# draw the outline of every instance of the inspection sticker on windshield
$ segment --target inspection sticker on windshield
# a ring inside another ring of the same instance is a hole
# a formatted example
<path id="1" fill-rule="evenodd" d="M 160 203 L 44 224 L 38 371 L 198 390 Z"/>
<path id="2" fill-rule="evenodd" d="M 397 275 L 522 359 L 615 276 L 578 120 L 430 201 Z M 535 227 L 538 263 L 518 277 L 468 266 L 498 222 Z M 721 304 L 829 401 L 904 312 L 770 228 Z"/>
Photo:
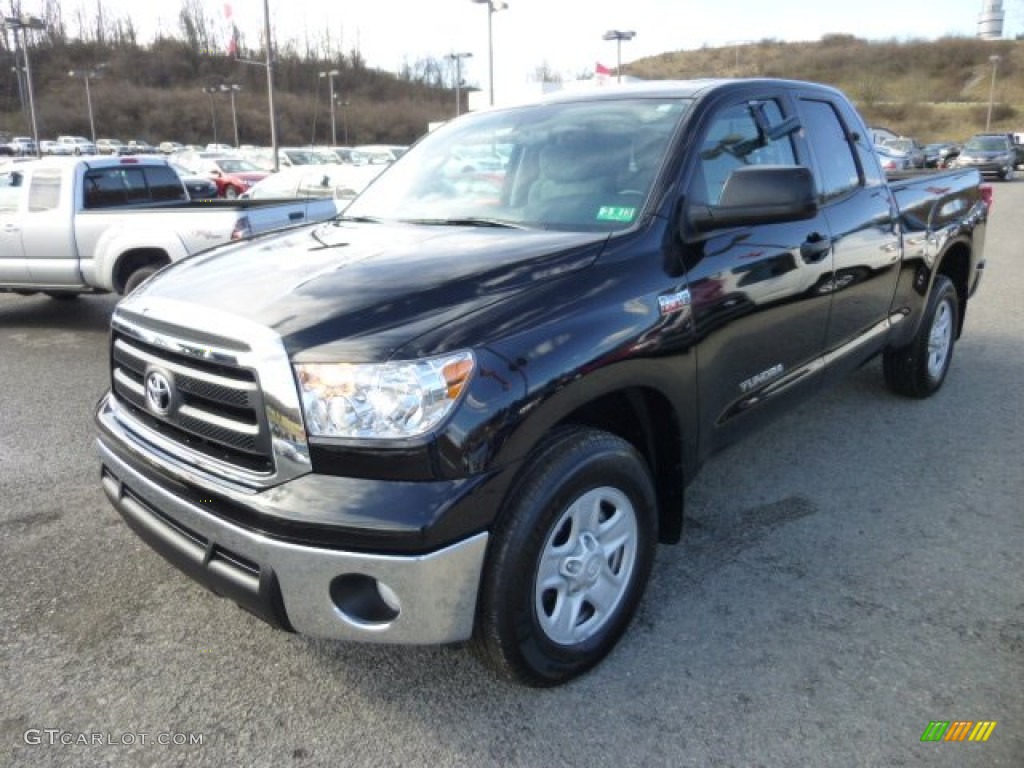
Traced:
<path id="1" fill-rule="evenodd" d="M 635 216 L 636 208 L 632 207 L 602 206 L 598 211 L 596 218 L 600 221 L 631 222 Z"/>

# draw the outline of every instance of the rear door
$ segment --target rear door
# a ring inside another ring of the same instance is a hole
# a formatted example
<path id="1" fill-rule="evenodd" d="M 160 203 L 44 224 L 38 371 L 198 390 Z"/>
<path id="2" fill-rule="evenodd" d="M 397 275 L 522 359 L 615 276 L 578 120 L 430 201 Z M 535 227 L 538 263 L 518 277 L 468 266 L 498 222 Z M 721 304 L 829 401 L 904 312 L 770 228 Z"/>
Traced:
<path id="1" fill-rule="evenodd" d="M 871 147 L 868 132 L 844 99 L 825 91 L 800 94 L 798 105 L 805 136 L 814 158 L 811 167 L 816 174 L 820 201 L 832 238 L 832 275 L 817 287 L 822 294 L 831 293 L 832 298 L 825 352 L 838 374 L 860 364 L 884 343 L 899 270 L 901 251 L 897 207 Z"/>
<path id="2" fill-rule="evenodd" d="M 34 170 L 29 186 L 27 200 L 27 211 L 23 220 L 22 240 L 30 276 L 34 284 L 50 286 L 81 286 L 83 282 L 80 270 L 73 225 L 72 196 L 65 186 L 72 183 L 72 175 L 66 165 L 51 167 L 41 167 Z"/>
<path id="3" fill-rule="evenodd" d="M 737 227 L 687 236 L 684 253 L 698 343 L 701 437 L 707 451 L 730 442 L 760 418 L 817 383 L 831 297 L 818 289 L 832 272 L 829 229 L 823 214 L 808 220 Z M 755 110 L 772 126 L 779 126 L 793 116 L 791 102 L 780 95 L 755 96 L 720 103 L 702 123 L 696 161 L 686 193 L 687 206 L 716 206 L 731 171 L 749 165 L 798 165 L 807 161 L 804 147 L 796 141 L 797 127 L 773 140 L 761 142 Z"/>

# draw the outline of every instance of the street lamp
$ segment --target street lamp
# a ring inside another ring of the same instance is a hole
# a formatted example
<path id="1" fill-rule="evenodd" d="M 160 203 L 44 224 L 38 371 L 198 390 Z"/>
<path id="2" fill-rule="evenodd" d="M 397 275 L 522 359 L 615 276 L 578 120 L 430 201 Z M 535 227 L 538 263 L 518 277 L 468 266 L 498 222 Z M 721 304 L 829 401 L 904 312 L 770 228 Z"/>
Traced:
<path id="1" fill-rule="evenodd" d="M 996 79 L 996 75 L 998 64 L 1001 60 L 1001 56 L 997 55 L 992 55 L 988 58 L 992 65 L 992 71 L 990 87 L 989 101 L 985 129 L 988 132 L 990 128 L 994 101 L 994 91 Z"/>
<path id="2" fill-rule="evenodd" d="M 84 70 L 69 70 L 68 75 L 73 78 L 78 77 L 82 78 L 85 86 L 88 114 L 90 125 L 90 138 L 95 145 L 96 136 L 93 107 L 91 97 L 90 80 L 98 78 L 100 75 L 99 68 Z"/>
<path id="3" fill-rule="evenodd" d="M 629 41 L 633 39 L 636 35 L 635 31 L 610 30 L 603 34 L 603 39 L 607 41 L 615 40 L 617 44 L 617 82 L 621 84 L 621 45 L 624 40 Z"/>
<path id="4" fill-rule="evenodd" d="M 4 17 L 3 22 L 5 28 L 14 31 L 15 49 L 19 47 L 18 36 L 19 30 L 24 35 L 21 47 L 23 52 L 26 82 L 30 112 L 32 133 L 37 157 L 42 157 L 39 145 L 38 129 L 34 104 L 27 36 L 28 30 L 42 30 L 46 28 L 43 19 L 27 14 L 21 14 L 20 16 Z"/>
<path id="5" fill-rule="evenodd" d="M 508 4 L 502 0 L 472 0 L 473 3 L 480 4 L 486 4 L 488 7 L 488 65 L 489 87 L 489 105 L 494 106 L 494 72 L 493 49 L 493 14 L 498 11 L 504 10 L 508 8 Z"/>
<path id="6" fill-rule="evenodd" d="M 318 73 L 320 78 L 328 77 L 329 81 L 331 121 L 331 125 L 332 147 L 337 146 L 336 129 L 335 104 L 335 97 L 334 78 L 340 74 L 339 70 L 334 69 L 332 70 Z"/>
<path id="7" fill-rule="evenodd" d="M 218 93 L 221 89 L 217 86 L 209 86 L 202 89 L 203 92 L 208 94 L 210 100 L 211 118 L 213 134 L 213 144 L 219 144 L 218 140 L 216 118 L 214 100 L 214 94 Z"/>
<path id="8" fill-rule="evenodd" d="M 236 106 L 236 93 L 240 90 L 241 86 L 233 84 L 220 84 L 220 92 L 228 93 L 230 97 L 233 123 L 234 133 L 234 141 L 236 150 L 240 146 L 239 139 L 239 135 Z"/>
<path id="9" fill-rule="evenodd" d="M 462 78 L 461 71 L 461 61 L 466 58 L 470 58 L 473 54 L 469 52 L 462 52 L 458 53 L 450 53 L 445 57 L 454 61 L 456 70 L 455 77 L 456 110 L 455 115 L 457 118 L 460 114 L 461 108 L 461 97 L 460 90 Z"/>
<path id="10" fill-rule="evenodd" d="M 350 103 L 348 99 L 339 100 L 338 106 L 342 109 L 342 114 L 344 137 L 344 145 L 349 146 L 349 136 L 347 116 L 347 108 Z M 333 105 L 332 110 L 333 112 Z"/>

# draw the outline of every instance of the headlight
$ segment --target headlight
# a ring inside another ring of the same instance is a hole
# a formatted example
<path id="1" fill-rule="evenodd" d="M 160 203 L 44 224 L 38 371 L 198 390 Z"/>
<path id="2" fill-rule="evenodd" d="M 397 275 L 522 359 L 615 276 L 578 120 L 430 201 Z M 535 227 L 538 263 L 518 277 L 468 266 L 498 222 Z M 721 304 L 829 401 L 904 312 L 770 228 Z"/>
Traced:
<path id="1" fill-rule="evenodd" d="M 307 430 L 311 436 L 358 438 L 408 438 L 425 434 L 441 422 L 451 410 L 471 377 L 476 362 L 471 352 L 463 351 L 443 356 L 413 361 L 402 361 L 379 364 L 303 364 L 295 366 Z"/>

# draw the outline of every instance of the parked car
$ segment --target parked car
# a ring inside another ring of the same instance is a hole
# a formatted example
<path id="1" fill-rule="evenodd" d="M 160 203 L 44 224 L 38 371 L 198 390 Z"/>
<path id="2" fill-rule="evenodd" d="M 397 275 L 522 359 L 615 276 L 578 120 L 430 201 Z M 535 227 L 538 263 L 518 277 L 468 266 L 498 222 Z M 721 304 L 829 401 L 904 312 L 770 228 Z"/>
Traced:
<path id="1" fill-rule="evenodd" d="M 903 153 L 908 156 L 909 163 L 912 168 L 925 168 L 925 154 L 923 148 L 915 139 L 904 137 L 892 139 L 887 139 L 882 142 L 883 146 L 890 148 Z"/>
<path id="2" fill-rule="evenodd" d="M 158 148 L 161 153 L 169 155 L 183 151 L 185 147 L 182 143 L 170 141 L 165 141 L 160 143 Z"/>
<path id="3" fill-rule="evenodd" d="M 208 177 L 196 174 L 180 164 L 169 162 L 170 167 L 178 174 L 186 188 L 190 199 L 195 200 L 212 200 L 218 198 L 218 189 L 216 183 Z"/>
<path id="4" fill-rule="evenodd" d="M 907 170 L 911 168 L 911 164 L 908 155 L 883 144 L 873 146 L 878 156 L 882 169 L 888 174 Z"/>
<path id="5" fill-rule="evenodd" d="M 263 170 L 253 163 L 238 157 L 223 157 L 204 158 L 189 166 L 195 173 L 212 179 L 217 187 L 219 197 L 233 199 L 238 197 L 256 183 L 267 177 L 270 173 Z"/>
<path id="6" fill-rule="evenodd" d="M 41 292 L 62 299 L 82 293 L 103 292 L 129 293 L 163 266 L 210 247 L 298 223 L 327 220 L 338 213 L 334 200 L 230 201 L 192 202 L 181 179 L 163 158 L 134 157 L 32 159 L 6 170 L 12 183 L 0 188 L 0 292 L 30 293 Z"/>
<path id="7" fill-rule="evenodd" d="M 130 140 L 127 145 L 128 153 L 131 154 L 152 154 L 157 153 L 158 149 L 144 140 Z"/>
<path id="8" fill-rule="evenodd" d="M 70 156 L 74 154 L 74 148 L 66 144 L 62 144 L 55 140 L 40 140 L 40 154 L 50 156 Z"/>
<path id="9" fill-rule="evenodd" d="M 1013 178 L 1016 161 L 1016 155 L 1009 135 L 1004 133 L 975 134 L 965 143 L 961 152 L 951 165 L 955 168 L 976 168 L 983 176 L 993 177 L 1007 181 Z"/>
<path id="10" fill-rule="evenodd" d="M 64 135 L 57 138 L 57 142 L 62 145 L 69 147 L 71 150 L 71 154 L 78 156 L 87 155 L 93 155 L 97 153 L 96 145 L 90 140 L 80 136 Z"/>
<path id="11" fill-rule="evenodd" d="M 131 154 L 128 148 L 121 140 L 106 138 L 101 138 L 96 140 L 96 147 L 98 154 L 120 156 Z"/>
<path id="12" fill-rule="evenodd" d="M 923 147 L 925 154 L 925 167 L 932 168 L 947 168 L 955 157 L 958 156 L 961 150 L 961 145 L 953 142 L 940 142 L 928 144 Z"/>
<path id="13" fill-rule="evenodd" d="M 403 155 L 408 150 L 408 146 L 398 145 L 361 145 L 354 148 L 367 158 L 369 163 L 374 164 L 387 164 L 393 162 Z"/>
<path id="14" fill-rule="evenodd" d="M 22 137 L 15 137 L 11 140 L 10 145 L 14 151 L 14 155 L 25 156 L 36 155 L 36 142 L 30 137 Z"/>
<path id="15" fill-rule="evenodd" d="M 285 168 L 278 172 L 267 176 L 240 196 L 245 199 L 257 199 L 303 197 L 327 197 L 342 201 L 353 200 L 380 172 L 385 166 L 356 166 L 349 164 L 335 164 L 331 165 L 313 165 Z"/>
<path id="16" fill-rule="evenodd" d="M 187 575 L 274 625 L 310 636 L 380 643 L 470 643 L 503 679 L 551 687 L 586 673 L 613 649 L 640 606 L 660 544 L 676 543 L 684 531 L 685 489 L 704 461 L 878 356 L 887 386 L 907 398 L 928 398 L 943 387 L 982 273 L 987 206 L 976 171 L 946 171 L 889 183 L 883 177 L 861 118 L 839 90 L 810 83 L 762 79 L 643 83 L 627 88 L 564 92 L 538 103 L 463 115 L 428 134 L 334 220 L 209 251 L 165 270 L 112 310 L 109 391 L 96 406 L 98 485 L 135 534 Z M 499 198 L 448 182 L 438 171 L 455 148 L 496 138 L 511 148 Z M 93 558 L 102 561 L 143 556 L 121 545 Z M 657 601 L 669 599 L 689 585 L 660 585 Z M 165 574 L 139 564 L 152 585 L 165 584 Z M 710 633 L 697 621 L 698 636 L 675 640 L 704 645 Z M 933 407 L 932 418 L 946 418 L 948 401 Z M 175 589 L 174 598 L 199 599 L 198 593 Z M 956 461 L 957 445 L 934 461 Z"/>

